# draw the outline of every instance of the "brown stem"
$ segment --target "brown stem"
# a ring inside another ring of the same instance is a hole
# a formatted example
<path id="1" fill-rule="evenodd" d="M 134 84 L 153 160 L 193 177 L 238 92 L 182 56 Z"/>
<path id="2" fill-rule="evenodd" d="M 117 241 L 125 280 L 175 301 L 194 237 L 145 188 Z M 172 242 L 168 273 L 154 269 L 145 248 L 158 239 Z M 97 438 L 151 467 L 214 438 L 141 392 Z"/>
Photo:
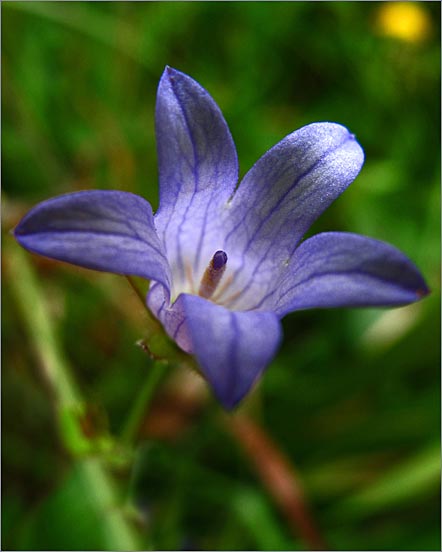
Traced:
<path id="1" fill-rule="evenodd" d="M 288 521 L 290 529 L 296 538 L 302 538 L 311 550 L 326 550 L 327 546 L 318 529 L 309 509 L 300 479 L 289 461 L 279 448 L 259 425 L 249 417 L 243 414 L 237 414 L 226 418 L 229 429 L 253 464 L 264 485 Z"/>

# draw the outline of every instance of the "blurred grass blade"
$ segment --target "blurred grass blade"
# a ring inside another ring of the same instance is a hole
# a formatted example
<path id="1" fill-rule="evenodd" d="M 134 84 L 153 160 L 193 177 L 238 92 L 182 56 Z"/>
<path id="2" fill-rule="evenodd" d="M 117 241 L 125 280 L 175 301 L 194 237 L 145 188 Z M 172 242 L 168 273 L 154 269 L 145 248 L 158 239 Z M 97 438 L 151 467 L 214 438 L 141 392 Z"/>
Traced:
<path id="1" fill-rule="evenodd" d="M 103 11 L 97 12 L 79 3 L 39 2 L 19 2 L 5 2 L 4 7 L 20 10 L 46 19 L 80 33 L 106 46 L 121 52 L 147 69 L 151 69 L 149 58 L 142 55 L 139 48 L 138 36 L 134 29 L 123 21 Z"/>
<path id="2" fill-rule="evenodd" d="M 80 455 L 93 450 L 93 443 L 89 443 L 81 428 L 81 416 L 87 407 L 84 402 L 70 372 L 70 368 L 59 347 L 46 305 L 34 273 L 28 260 L 29 256 L 22 249 L 7 238 L 4 246 L 7 280 L 27 330 L 27 335 L 37 356 L 39 365 L 42 369 L 53 393 L 58 424 L 62 438 L 71 455 Z M 72 483 L 70 492 L 76 494 L 94 511 L 96 520 L 96 530 L 102 525 L 102 540 L 98 548 L 114 550 L 138 550 L 137 538 L 118 505 L 120 503 L 110 478 L 106 473 L 99 458 L 88 457 L 77 461 L 74 469 L 77 483 Z M 70 502 L 66 501 L 53 511 L 64 510 Z M 83 549 L 92 549 L 86 542 Z M 87 508 L 81 515 L 87 517 Z"/>
<path id="3" fill-rule="evenodd" d="M 110 479 L 105 473 L 98 458 L 85 458 L 74 463 L 70 471 L 53 493 L 45 499 L 24 527 L 19 538 L 20 549 L 28 549 L 103 550 L 141 550 L 132 533 L 132 529 L 121 514 L 115 490 Z"/>
<path id="4" fill-rule="evenodd" d="M 440 450 L 439 445 L 435 445 L 403 463 L 387 473 L 378 480 L 372 483 L 363 490 L 344 500 L 333 509 L 332 516 L 354 518 L 363 517 L 383 511 L 391 507 L 412 502 L 433 493 L 435 496 L 440 488 Z"/>
<path id="5" fill-rule="evenodd" d="M 271 508 L 263 496 L 252 488 L 242 488 L 233 496 L 232 503 L 232 508 L 239 521 L 250 534 L 258 550 L 289 550 L 293 549 L 293 542 L 286 537 Z"/>
<path id="6" fill-rule="evenodd" d="M 64 408 L 79 407 L 81 403 L 80 395 L 71 375 L 69 367 L 61 352 L 43 299 L 31 266 L 28 260 L 29 256 L 19 246 L 8 239 L 4 249 L 4 255 L 7 260 L 6 265 L 9 285 L 24 322 L 30 342 L 38 358 L 39 364 L 54 392 L 56 404 Z"/>

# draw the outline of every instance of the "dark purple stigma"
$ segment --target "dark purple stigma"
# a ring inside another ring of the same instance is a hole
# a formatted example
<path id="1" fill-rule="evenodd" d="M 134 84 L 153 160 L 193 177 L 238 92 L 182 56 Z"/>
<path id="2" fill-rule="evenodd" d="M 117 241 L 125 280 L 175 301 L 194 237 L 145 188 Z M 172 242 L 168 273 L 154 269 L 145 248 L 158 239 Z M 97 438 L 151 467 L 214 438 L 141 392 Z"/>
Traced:
<path id="1" fill-rule="evenodd" d="M 226 253 L 221 250 L 217 250 L 213 256 L 212 261 L 212 265 L 215 270 L 219 270 L 225 266 L 228 258 Z"/>

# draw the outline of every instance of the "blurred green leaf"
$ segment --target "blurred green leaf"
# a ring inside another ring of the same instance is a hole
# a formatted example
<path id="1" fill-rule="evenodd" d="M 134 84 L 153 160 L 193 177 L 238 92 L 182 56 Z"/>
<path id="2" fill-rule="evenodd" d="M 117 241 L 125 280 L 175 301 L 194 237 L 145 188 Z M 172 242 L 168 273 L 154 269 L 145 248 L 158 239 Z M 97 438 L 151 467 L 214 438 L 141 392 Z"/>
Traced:
<path id="1" fill-rule="evenodd" d="M 112 487 L 111 482 L 104 474 L 102 467 L 97 459 L 89 458 L 75 463 L 56 491 L 40 506 L 23 529 L 19 542 L 19 549 L 30 549 L 51 550 L 55 549 L 74 550 L 140 550 L 139 545 L 134 539 L 132 532 L 128 530 L 127 522 L 122 522 L 121 500 L 116 500 L 114 491 L 109 491 Z"/>
<path id="2" fill-rule="evenodd" d="M 263 496 L 252 488 L 243 488 L 238 490 L 233 497 L 231 506 L 233 511 L 239 522 L 250 534 L 250 538 L 257 550 L 293 550 L 293 542 L 287 538 L 270 506 Z"/>
<path id="3" fill-rule="evenodd" d="M 334 516 L 356 518 L 376 514 L 395 506 L 404 507 L 409 502 L 419 500 L 428 495 L 436 495 L 440 487 L 440 445 L 433 446 L 393 468 L 376 481 L 372 481 L 365 488 L 333 506 L 332 512 Z"/>

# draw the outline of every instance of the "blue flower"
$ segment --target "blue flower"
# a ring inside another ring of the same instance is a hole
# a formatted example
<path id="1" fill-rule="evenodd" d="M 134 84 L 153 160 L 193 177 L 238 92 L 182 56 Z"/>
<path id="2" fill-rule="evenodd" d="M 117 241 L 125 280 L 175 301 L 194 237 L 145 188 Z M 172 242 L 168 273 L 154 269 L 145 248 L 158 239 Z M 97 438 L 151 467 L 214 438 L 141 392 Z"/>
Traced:
<path id="1" fill-rule="evenodd" d="M 362 167 L 364 154 L 354 135 L 341 125 L 326 122 L 308 125 L 290 134 L 270 150 L 251 168 L 237 188 L 238 164 L 235 146 L 221 111 L 206 91 L 189 76 L 167 67 L 159 84 L 156 109 L 156 129 L 159 165 L 160 203 L 155 216 L 148 201 L 134 194 L 115 191 L 86 191 L 59 196 L 39 204 L 24 217 L 15 229 L 15 237 L 21 245 L 32 252 L 92 269 L 142 277 L 152 281 L 146 303 L 169 334 L 183 350 L 194 355 L 219 401 L 228 409 L 234 407 L 249 391 L 275 354 L 281 339 L 281 318 L 290 312 L 309 308 L 406 305 L 429 293 L 424 279 L 409 259 L 391 245 L 352 233 L 329 232 L 316 235 L 300 243 L 304 234 L 319 216 L 353 181 Z"/>

